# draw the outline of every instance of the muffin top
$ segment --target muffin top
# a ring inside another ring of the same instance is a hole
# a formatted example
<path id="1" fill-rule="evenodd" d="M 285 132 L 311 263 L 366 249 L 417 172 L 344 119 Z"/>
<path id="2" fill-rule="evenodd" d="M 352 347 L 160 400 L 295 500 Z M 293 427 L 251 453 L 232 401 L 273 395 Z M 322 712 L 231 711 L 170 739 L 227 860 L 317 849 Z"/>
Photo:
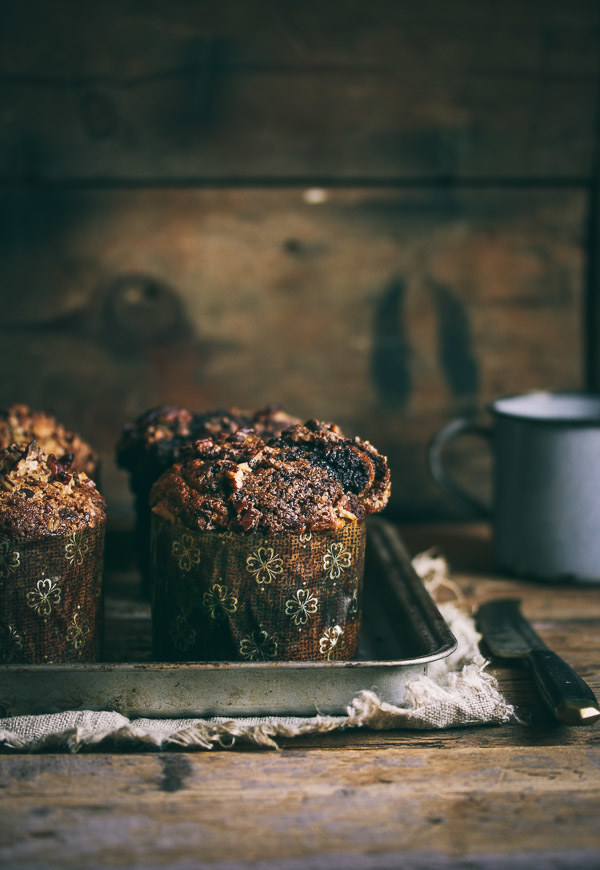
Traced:
<path id="1" fill-rule="evenodd" d="M 134 489 L 143 488 L 148 481 L 154 482 L 160 474 L 178 460 L 183 447 L 197 440 L 209 437 L 217 438 L 222 434 L 231 434 L 242 428 L 251 428 L 260 434 L 276 433 L 300 421 L 284 412 L 278 405 L 271 405 L 254 412 L 236 408 L 222 409 L 200 413 L 193 413 L 185 409 L 163 404 L 140 415 L 133 423 L 125 424 L 117 449 L 117 463 L 130 472 Z"/>
<path id="2" fill-rule="evenodd" d="M 105 518 L 105 501 L 96 488 L 95 484 L 85 473 L 72 468 L 72 454 L 63 455 L 58 459 L 53 455 L 45 455 L 34 441 L 27 444 L 14 444 L 0 450 L 0 534 L 12 537 L 41 537 L 51 535 L 67 535 L 102 523 Z"/>
<path id="3" fill-rule="evenodd" d="M 312 420 L 304 424 L 293 425 L 278 435 L 261 436 L 255 431 L 240 428 L 235 434 L 202 439 L 182 450 L 182 460 L 164 473 L 152 488 L 150 502 L 153 512 L 171 521 L 177 520 L 190 529 L 265 533 L 323 531 L 340 529 L 348 523 L 364 520 L 365 515 L 381 511 L 389 498 L 391 483 L 387 461 L 368 442 L 345 437 L 337 426 Z"/>
<path id="4" fill-rule="evenodd" d="M 0 410 L 0 449 L 8 447 L 15 442 L 26 443 L 35 440 L 44 454 L 59 456 L 73 454 L 72 468 L 80 472 L 85 472 L 88 476 L 95 477 L 98 465 L 98 457 L 91 447 L 75 433 L 67 429 L 52 416 L 42 411 L 34 410 L 23 404 L 14 404 L 6 410 Z"/>

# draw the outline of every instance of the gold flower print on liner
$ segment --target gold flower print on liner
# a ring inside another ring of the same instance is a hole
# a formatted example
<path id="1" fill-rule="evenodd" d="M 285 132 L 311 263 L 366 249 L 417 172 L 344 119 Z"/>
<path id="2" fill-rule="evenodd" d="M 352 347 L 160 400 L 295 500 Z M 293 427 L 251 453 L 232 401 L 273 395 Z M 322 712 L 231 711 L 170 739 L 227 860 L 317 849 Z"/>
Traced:
<path id="1" fill-rule="evenodd" d="M 23 641 L 21 636 L 11 624 L 0 627 L 0 662 L 7 664 L 13 662 L 15 658 L 19 657 L 23 649 Z"/>
<path id="2" fill-rule="evenodd" d="M 283 568 L 283 563 L 282 559 L 274 554 L 273 548 L 259 547 L 256 552 L 247 557 L 246 564 L 247 571 L 254 576 L 254 578 L 258 584 L 270 584 L 273 578 L 277 575 L 282 574 Z"/>
<path id="3" fill-rule="evenodd" d="M 80 649 L 84 644 L 90 632 L 90 626 L 85 622 L 79 622 L 80 613 L 75 613 L 74 617 L 67 630 L 66 636 L 76 649 Z"/>
<path id="4" fill-rule="evenodd" d="M 333 652 L 339 641 L 339 640 L 343 633 L 343 629 L 338 625 L 326 629 L 324 634 L 319 641 L 319 650 L 322 655 L 326 655 L 326 659 L 330 660 Z"/>
<path id="5" fill-rule="evenodd" d="M 184 652 L 191 648 L 195 642 L 196 638 L 196 630 L 188 625 L 188 621 L 187 616 L 180 613 L 172 623 L 170 633 L 173 644 L 179 651 Z"/>
<path id="6" fill-rule="evenodd" d="M 183 534 L 180 541 L 173 541 L 172 546 L 172 554 L 176 559 L 181 570 L 189 572 L 193 565 L 199 564 L 200 560 L 200 550 L 194 546 L 194 541 L 192 535 Z"/>
<path id="7" fill-rule="evenodd" d="M 342 571 L 349 568 L 352 562 L 352 558 L 350 552 L 344 548 L 344 543 L 332 543 L 323 557 L 323 566 L 330 579 L 338 579 L 341 575 Z"/>
<path id="8" fill-rule="evenodd" d="M 267 661 L 273 659 L 277 652 L 277 643 L 274 639 L 270 638 L 266 631 L 262 630 L 257 630 L 241 640 L 240 645 L 240 653 L 245 660 L 250 661 Z"/>
<path id="9" fill-rule="evenodd" d="M 226 585 L 214 584 L 211 590 L 203 594 L 203 605 L 208 611 L 212 619 L 219 620 L 225 619 L 227 614 L 233 614 L 237 609 L 238 599 L 230 593 Z"/>
<path id="10" fill-rule="evenodd" d="M 80 566 L 83 564 L 85 556 L 89 550 L 89 545 L 88 541 L 81 537 L 77 540 L 77 535 L 74 531 L 65 547 L 65 558 L 71 565 Z"/>
<path id="11" fill-rule="evenodd" d="M 306 624 L 310 616 L 317 612 L 318 602 L 318 598 L 311 593 L 309 589 L 298 589 L 294 597 L 286 601 L 286 605 L 285 612 L 287 616 L 291 617 L 293 622 L 297 626 Z"/>
<path id="12" fill-rule="evenodd" d="M 18 568 L 20 567 L 20 553 L 10 549 L 9 542 L 3 540 L 0 544 L 0 578 L 5 579 Z"/>
<path id="13" fill-rule="evenodd" d="M 61 600 L 60 577 L 54 577 L 52 578 L 45 578 L 38 580 L 35 588 L 27 593 L 27 602 L 29 607 L 42 616 L 47 616 L 51 614 L 53 605 L 59 604 Z"/>
<path id="14" fill-rule="evenodd" d="M 310 532 L 305 532 L 301 533 L 299 537 L 299 541 L 303 544 L 305 544 L 309 542 L 312 538 L 312 532 L 308 531 Z"/>

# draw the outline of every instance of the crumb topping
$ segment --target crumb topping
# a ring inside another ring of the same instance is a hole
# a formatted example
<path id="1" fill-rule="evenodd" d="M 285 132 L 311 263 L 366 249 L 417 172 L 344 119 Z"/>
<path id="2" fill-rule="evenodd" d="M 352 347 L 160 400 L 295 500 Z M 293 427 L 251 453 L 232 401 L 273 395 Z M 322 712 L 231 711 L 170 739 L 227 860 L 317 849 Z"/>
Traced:
<path id="1" fill-rule="evenodd" d="M 57 421 L 55 417 L 42 411 L 34 410 L 23 404 L 14 404 L 6 410 L 0 410 L 0 448 L 7 448 L 14 443 L 27 443 L 34 440 L 46 455 L 52 454 L 58 456 L 73 454 L 73 468 L 91 477 L 95 476 L 98 466 L 98 456 L 85 441 Z"/>
<path id="2" fill-rule="evenodd" d="M 279 434 L 261 437 L 256 431 L 241 429 L 230 435 L 200 439 L 182 448 L 180 461 L 162 475 L 151 490 L 150 502 L 153 512 L 170 520 L 176 520 L 193 529 L 273 533 L 335 530 L 383 509 L 389 497 L 391 487 L 388 463 L 369 442 L 346 438 L 337 426 L 312 420 L 304 424 L 295 424 Z"/>
<path id="3" fill-rule="evenodd" d="M 239 430 L 253 430 L 260 434 L 277 433 L 299 421 L 285 412 L 277 405 L 270 405 L 255 412 L 233 408 L 196 413 L 167 404 L 163 404 L 140 415 L 135 421 L 124 426 L 117 448 L 117 461 L 119 466 L 130 472 L 132 489 L 136 492 L 147 493 L 151 485 L 165 470 L 178 461 L 181 451 L 192 442 L 205 438 L 218 438 L 221 434 L 230 435 Z"/>
<path id="4" fill-rule="evenodd" d="M 58 458 L 53 454 L 45 455 L 35 441 L 27 443 L 14 443 L 0 451 L 0 533 L 13 537 L 40 537 L 50 535 L 66 535 L 105 522 L 105 502 L 92 479 L 84 472 L 73 468 L 73 454 L 63 454 Z"/>

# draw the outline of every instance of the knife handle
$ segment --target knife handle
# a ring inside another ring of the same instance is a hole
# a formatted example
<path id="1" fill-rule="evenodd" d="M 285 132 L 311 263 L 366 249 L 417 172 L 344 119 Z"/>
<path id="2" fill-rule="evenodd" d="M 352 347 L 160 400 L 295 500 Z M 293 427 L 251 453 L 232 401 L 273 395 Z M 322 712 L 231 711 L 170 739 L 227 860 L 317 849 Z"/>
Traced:
<path id="1" fill-rule="evenodd" d="M 567 663 L 551 650 L 540 649 L 531 651 L 528 658 L 535 682 L 544 700 L 558 720 L 564 724 L 573 725 L 591 724 L 600 718 L 600 707 L 592 690 Z"/>

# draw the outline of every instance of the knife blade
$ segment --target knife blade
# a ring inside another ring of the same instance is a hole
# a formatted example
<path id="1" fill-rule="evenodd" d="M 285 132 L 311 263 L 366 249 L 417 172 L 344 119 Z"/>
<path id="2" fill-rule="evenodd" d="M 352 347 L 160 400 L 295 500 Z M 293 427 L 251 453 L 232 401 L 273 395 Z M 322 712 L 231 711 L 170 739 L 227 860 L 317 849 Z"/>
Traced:
<path id="1" fill-rule="evenodd" d="M 588 725 L 600 719 L 600 709 L 593 691 L 567 663 L 548 647 L 522 615 L 519 599 L 497 599 L 482 604 L 479 608 L 476 619 L 478 627 L 492 655 L 499 658 L 524 660 L 530 668 L 533 678 L 542 698 L 558 721 L 570 725 Z"/>

